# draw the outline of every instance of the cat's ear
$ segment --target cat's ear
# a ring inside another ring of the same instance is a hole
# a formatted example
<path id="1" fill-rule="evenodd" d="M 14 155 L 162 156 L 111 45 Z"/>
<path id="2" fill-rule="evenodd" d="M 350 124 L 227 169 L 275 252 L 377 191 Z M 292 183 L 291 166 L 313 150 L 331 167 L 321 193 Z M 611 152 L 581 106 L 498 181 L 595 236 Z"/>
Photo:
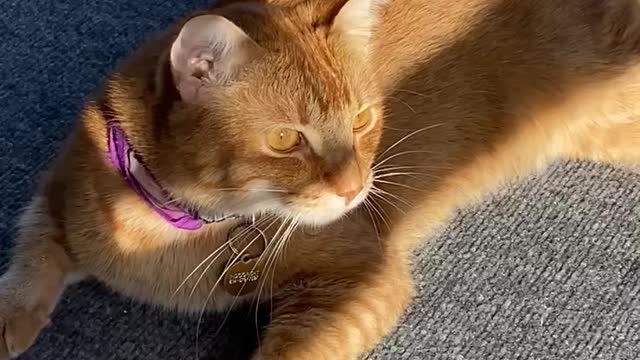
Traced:
<path id="1" fill-rule="evenodd" d="M 201 15 L 193 18 L 186 22 L 173 44 L 170 53 L 170 64 L 177 89 L 185 101 L 195 103 L 202 101 L 200 89 L 207 84 L 223 85 L 236 77 L 243 67 L 258 55 L 261 49 L 242 29 L 226 18 L 216 15 Z"/>
<path id="2" fill-rule="evenodd" d="M 332 31 L 342 39 L 345 45 L 360 53 L 368 53 L 372 40 L 373 33 L 382 16 L 382 6 L 393 0 L 348 0 L 339 11 L 333 20 Z"/>

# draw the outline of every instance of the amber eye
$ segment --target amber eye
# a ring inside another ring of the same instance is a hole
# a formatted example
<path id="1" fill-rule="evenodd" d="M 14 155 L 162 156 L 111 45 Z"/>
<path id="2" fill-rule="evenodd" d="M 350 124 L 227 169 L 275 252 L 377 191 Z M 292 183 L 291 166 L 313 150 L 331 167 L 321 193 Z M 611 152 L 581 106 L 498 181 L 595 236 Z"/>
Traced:
<path id="1" fill-rule="evenodd" d="M 268 131 L 266 135 L 268 144 L 271 149 L 275 151 L 282 152 L 287 152 L 291 150 L 301 143 L 301 136 L 299 132 L 293 129 L 285 128 L 276 128 Z"/>
<path id="2" fill-rule="evenodd" d="M 367 107 L 355 116 L 352 123 L 352 128 L 357 131 L 358 130 L 362 130 L 371 121 L 373 116 L 372 111 L 370 107 Z"/>

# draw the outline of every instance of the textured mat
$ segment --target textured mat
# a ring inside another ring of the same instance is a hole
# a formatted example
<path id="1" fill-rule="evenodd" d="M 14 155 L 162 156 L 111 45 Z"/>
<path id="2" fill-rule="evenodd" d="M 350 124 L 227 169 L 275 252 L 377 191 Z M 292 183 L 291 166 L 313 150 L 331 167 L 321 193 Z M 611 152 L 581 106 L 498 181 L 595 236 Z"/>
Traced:
<path id="1" fill-rule="evenodd" d="M 461 212 L 443 234 L 425 246 L 416 258 L 415 275 L 419 285 L 415 303 L 398 328 L 369 357 L 373 359 L 640 359 L 640 174 L 590 164 L 562 163 L 520 185 L 503 191 L 477 207 Z M 123 55 L 147 36 L 189 10 L 205 5 L 210 1 L 99 0 L 95 1 L 47 0 L 3 0 L 0 15 L 0 194 L 0 264 L 6 264 L 18 211 L 32 192 L 38 174 L 58 148 L 83 100 Z M 254 314 L 243 310 L 231 315 L 222 328 L 220 316 L 205 316 L 198 330 L 196 318 L 186 318 L 141 305 L 112 293 L 97 284 L 81 284 L 67 292 L 54 317 L 53 325 L 41 336 L 36 347 L 20 359 L 37 360 L 154 359 L 244 359 L 255 345 Z"/>

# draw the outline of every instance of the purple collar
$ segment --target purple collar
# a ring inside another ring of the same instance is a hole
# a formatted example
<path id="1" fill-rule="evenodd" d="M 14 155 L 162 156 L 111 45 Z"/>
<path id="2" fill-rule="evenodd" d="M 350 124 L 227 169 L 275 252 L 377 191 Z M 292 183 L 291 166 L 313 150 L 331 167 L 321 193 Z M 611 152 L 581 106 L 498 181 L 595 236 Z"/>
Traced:
<path id="1" fill-rule="evenodd" d="M 122 129 L 116 121 L 108 122 L 108 151 L 110 160 L 128 185 L 160 216 L 176 228 L 186 230 L 196 230 L 209 223 L 215 223 L 230 219 L 238 218 L 238 215 L 218 215 L 211 219 L 205 218 L 197 213 L 183 208 L 176 204 L 140 161 L 138 156 L 131 148 Z"/>

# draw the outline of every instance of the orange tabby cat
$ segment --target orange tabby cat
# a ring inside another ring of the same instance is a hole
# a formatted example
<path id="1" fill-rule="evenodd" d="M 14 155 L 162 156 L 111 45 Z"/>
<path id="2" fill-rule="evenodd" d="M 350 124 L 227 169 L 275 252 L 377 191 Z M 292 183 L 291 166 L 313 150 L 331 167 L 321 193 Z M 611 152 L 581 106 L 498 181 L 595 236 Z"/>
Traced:
<path id="1" fill-rule="evenodd" d="M 24 214 L 12 266 L 0 280 L 0 360 L 24 353 L 44 326 L 66 284 L 89 276 L 138 299 L 186 311 L 223 310 L 241 302 L 273 300 L 273 319 L 266 329 L 254 359 L 353 359 L 375 345 L 394 325 L 410 301 L 413 288 L 408 266 L 410 249 L 457 209 L 510 179 L 523 176 L 559 157 L 634 163 L 640 158 L 640 124 L 637 120 L 640 91 L 640 6 L 636 0 L 311 0 L 230 1 L 196 16 L 151 42 L 112 76 L 101 93 L 86 105 L 65 152 Z M 237 233 L 234 226 L 249 223 Z"/>

